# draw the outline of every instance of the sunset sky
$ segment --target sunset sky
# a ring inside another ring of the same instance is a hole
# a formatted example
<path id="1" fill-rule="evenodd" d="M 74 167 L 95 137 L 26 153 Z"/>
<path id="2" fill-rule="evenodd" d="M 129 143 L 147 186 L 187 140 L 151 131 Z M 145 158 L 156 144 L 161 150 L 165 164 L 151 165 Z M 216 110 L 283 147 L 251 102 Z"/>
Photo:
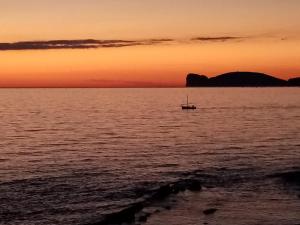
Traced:
<path id="1" fill-rule="evenodd" d="M 186 74 L 192 72 L 212 76 L 231 71 L 259 71 L 286 79 L 300 75 L 300 0 L 294 0 L 104 0 L 0 0 L 0 87 L 145 87 L 168 86 L 184 86 Z"/>

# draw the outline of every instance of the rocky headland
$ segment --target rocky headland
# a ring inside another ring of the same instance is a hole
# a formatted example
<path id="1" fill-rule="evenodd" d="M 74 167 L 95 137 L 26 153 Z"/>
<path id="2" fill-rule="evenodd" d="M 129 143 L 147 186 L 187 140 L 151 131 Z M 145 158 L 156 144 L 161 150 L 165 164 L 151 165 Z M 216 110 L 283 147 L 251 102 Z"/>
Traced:
<path id="1" fill-rule="evenodd" d="M 193 73 L 187 75 L 186 82 L 186 87 L 279 87 L 296 86 L 300 86 L 300 77 L 294 78 L 287 80 L 280 79 L 273 76 L 262 73 L 254 72 L 230 72 L 210 78 L 204 75 L 193 74 Z"/>

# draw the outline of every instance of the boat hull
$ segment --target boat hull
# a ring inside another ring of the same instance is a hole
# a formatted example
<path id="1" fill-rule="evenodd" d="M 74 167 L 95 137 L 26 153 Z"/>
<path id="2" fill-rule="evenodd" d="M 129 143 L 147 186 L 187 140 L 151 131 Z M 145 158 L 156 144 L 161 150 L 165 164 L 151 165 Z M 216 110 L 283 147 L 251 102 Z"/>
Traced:
<path id="1" fill-rule="evenodd" d="M 195 110 L 196 108 L 196 106 L 182 106 L 182 110 Z"/>

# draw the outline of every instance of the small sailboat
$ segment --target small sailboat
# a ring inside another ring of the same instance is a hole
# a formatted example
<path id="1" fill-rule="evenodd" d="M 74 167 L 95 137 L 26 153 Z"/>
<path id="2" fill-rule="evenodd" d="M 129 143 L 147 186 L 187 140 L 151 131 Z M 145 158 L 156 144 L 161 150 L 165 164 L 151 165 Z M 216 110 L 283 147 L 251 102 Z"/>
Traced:
<path id="1" fill-rule="evenodd" d="M 186 104 L 182 104 L 181 106 L 183 111 L 184 110 L 195 110 L 197 107 L 194 105 L 189 103 L 189 99 L 187 95 L 187 100 Z"/>

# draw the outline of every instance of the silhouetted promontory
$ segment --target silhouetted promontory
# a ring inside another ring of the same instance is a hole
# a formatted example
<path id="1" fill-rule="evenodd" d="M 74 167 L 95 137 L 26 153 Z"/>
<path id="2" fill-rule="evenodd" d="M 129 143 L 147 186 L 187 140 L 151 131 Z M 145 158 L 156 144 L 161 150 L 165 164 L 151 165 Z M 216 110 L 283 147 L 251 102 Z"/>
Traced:
<path id="1" fill-rule="evenodd" d="M 300 77 L 296 77 L 298 78 L 293 78 L 288 80 L 289 85 L 292 86 L 300 86 Z"/>
<path id="2" fill-rule="evenodd" d="M 215 77 L 209 78 L 204 75 L 192 74 L 188 74 L 186 80 L 186 86 L 189 87 L 270 87 L 293 86 L 300 86 L 300 77 L 291 79 L 287 81 L 287 80 L 280 79 L 263 73 L 253 72 L 232 72 L 226 73 Z"/>

